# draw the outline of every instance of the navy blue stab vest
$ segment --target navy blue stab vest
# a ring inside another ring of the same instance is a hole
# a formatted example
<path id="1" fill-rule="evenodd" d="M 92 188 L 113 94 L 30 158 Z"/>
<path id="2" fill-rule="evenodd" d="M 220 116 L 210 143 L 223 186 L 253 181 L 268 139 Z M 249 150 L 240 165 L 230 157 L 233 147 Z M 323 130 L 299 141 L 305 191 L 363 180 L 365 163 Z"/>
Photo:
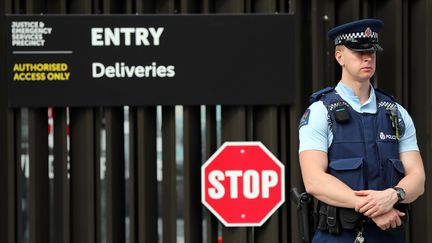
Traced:
<path id="1" fill-rule="evenodd" d="M 327 108 L 328 114 L 328 122 L 333 134 L 333 140 L 328 150 L 328 157 L 329 161 L 328 172 L 336 177 L 354 190 L 372 189 L 373 190 L 383 190 L 389 188 L 394 187 L 404 175 L 404 169 L 402 163 L 399 159 L 398 142 L 396 136 L 396 130 L 390 118 L 390 109 L 397 109 L 394 98 L 376 89 L 377 105 L 377 111 L 375 114 L 367 113 L 358 113 L 330 87 L 312 94 L 311 99 L 312 102 L 321 100 Z M 349 120 L 342 123 L 336 121 L 335 114 L 335 109 L 342 104 L 346 106 L 349 114 Z"/>

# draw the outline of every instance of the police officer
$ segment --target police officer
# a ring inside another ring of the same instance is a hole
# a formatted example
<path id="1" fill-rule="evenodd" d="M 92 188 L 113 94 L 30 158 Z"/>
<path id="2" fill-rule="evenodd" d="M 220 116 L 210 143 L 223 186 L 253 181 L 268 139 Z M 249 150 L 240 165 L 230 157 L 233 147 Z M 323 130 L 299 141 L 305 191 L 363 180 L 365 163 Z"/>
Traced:
<path id="1" fill-rule="evenodd" d="M 341 79 L 335 88 L 327 88 L 311 95 L 312 103 L 301 118 L 299 126 L 299 137 L 300 141 L 299 154 L 301 170 L 306 191 L 320 201 L 320 224 L 311 242 L 404 242 L 403 230 L 396 234 L 392 229 L 402 227 L 406 212 L 398 207 L 412 202 L 424 193 L 425 174 L 422 160 L 417 143 L 415 127 L 409 114 L 393 97 L 373 87 L 370 82 L 376 67 L 376 52 L 383 50 L 378 41 L 378 34 L 383 26 L 382 21 L 375 19 L 363 19 L 332 28 L 327 34 L 335 43 L 335 58 L 342 69 Z M 343 215 L 350 210 L 359 217 L 347 217 Z"/>

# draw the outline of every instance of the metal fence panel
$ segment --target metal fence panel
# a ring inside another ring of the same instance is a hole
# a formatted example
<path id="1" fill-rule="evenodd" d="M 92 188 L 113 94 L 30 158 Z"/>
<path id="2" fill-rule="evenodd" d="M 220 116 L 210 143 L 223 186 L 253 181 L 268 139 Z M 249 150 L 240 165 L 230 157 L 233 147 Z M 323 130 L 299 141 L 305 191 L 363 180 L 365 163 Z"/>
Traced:
<path id="1" fill-rule="evenodd" d="M 162 177 L 162 210 L 163 234 L 162 239 L 164 243 L 176 242 L 177 228 L 177 187 L 176 142 L 175 106 L 167 106 L 162 108 L 162 166 L 163 170 Z"/>
<path id="2" fill-rule="evenodd" d="M 29 128 L 28 145 L 29 149 L 28 153 L 30 166 L 28 201 L 29 206 L 28 210 L 29 222 L 29 243 L 40 243 L 49 241 L 49 216 L 50 207 L 49 192 L 48 163 L 48 130 L 47 132 L 48 117 L 47 108 L 33 108 L 28 110 L 29 114 L 28 124 Z"/>
<path id="3" fill-rule="evenodd" d="M 185 242 L 195 243 L 199 243 L 203 242 L 203 235 L 202 230 L 195 230 L 198 229 L 202 229 L 202 219 L 203 221 L 201 206 L 201 182 L 200 172 L 202 156 L 201 127 L 201 110 L 199 106 L 187 106 L 183 108 L 184 124 L 184 131 L 183 135 L 184 145 L 183 179 L 184 193 L 183 197 L 184 203 L 184 238 Z"/>
<path id="4" fill-rule="evenodd" d="M 54 242 L 70 243 L 70 201 L 69 172 L 68 165 L 69 161 L 68 146 L 68 124 L 67 117 L 68 113 L 66 108 L 57 108 L 53 110 L 53 124 L 54 122 L 53 141 L 54 146 L 53 157 L 54 174 L 53 185 L 53 206 L 54 222 L 52 222 L 54 234 Z"/>

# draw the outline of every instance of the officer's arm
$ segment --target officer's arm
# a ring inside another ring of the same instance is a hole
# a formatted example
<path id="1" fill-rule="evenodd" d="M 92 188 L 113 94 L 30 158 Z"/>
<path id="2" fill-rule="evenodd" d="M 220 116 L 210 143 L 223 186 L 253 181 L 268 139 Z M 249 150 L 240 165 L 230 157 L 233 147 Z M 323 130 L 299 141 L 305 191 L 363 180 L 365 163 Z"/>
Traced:
<path id="1" fill-rule="evenodd" d="M 398 105 L 398 109 L 400 112 L 405 125 L 405 131 L 399 143 L 399 155 L 404 167 L 405 172 L 405 176 L 397 185 L 405 190 L 406 194 L 406 199 L 402 202 L 407 203 L 412 202 L 424 193 L 425 173 L 422 160 L 417 144 L 416 131 L 411 117 L 408 113 L 402 106 Z"/>
<path id="2" fill-rule="evenodd" d="M 405 173 L 405 177 L 399 182 L 397 186 L 403 188 L 406 193 L 406 197 L 403 203 L 410 203 L 414 201 L 421 195 L 424 193 L 425 177 L 425 173 L 423 165 L 423 162 L 419 151 L 408 151 L 406 152 L 400 153 L 400 159 L 404 165 Z"/>
<path id="3" fill-rule="evenodd" d="M 361 198 L 355 195 L 353 190 L 335 177 L 327 173 L 326 173 L 328 164 L 327 153 L 319 150 L 306 150 L 299 153 L 300 165 L 304 184 L 307 192 L 319 200 L 333 206 L 349 208 L 354 208 L 356 204 Z"/>

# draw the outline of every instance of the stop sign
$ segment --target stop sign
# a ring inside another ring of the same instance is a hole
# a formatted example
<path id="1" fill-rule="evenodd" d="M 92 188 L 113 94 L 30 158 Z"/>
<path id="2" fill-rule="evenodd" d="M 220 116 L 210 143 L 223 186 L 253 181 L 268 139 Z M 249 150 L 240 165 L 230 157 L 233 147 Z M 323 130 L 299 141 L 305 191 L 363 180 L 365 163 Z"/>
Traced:
<path id="1" fill-rule="evenodd" d="M 284 201 L 285 197 L 284 182 L 284 165 L 260 142 L 226 142 L 203 164 L 201 174 L 202 203 L 227 227 L 234 226 L 261 226 L 277 209 Z"/>

